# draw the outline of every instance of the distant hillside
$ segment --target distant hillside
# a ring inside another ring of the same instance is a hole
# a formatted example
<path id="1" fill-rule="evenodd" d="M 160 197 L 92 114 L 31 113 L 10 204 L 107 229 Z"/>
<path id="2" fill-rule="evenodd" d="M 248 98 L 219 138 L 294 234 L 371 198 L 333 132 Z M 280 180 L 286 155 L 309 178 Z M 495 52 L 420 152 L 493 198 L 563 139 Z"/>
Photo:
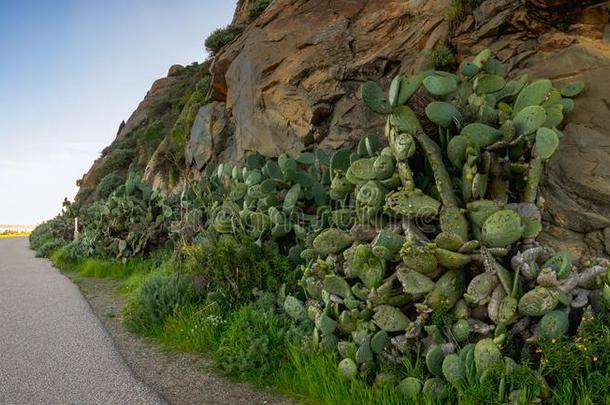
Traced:
<path id="1" fill-rule="evenodd" d="M 209 86 L 209 63 L 195 63 L 186 67 L 175 65 L 170 68 L 167 77 L 155 81 L 143 100 L 127 121 L 120 124 L 115 140 L 105 149 L 86 174 L 76 183 L 80 188 L 76 198 L 77 203 L 87 205 L 95 200 L 106 197 L 120 185 L 124 183 L 128 171 L 138 171 L 145 175 L 145 178 L 157 188 L 170 189 L 179 181 L 181 171 L 184 166 L 184 151 L 191 126 L 198 108 L 204 103 Z"/>

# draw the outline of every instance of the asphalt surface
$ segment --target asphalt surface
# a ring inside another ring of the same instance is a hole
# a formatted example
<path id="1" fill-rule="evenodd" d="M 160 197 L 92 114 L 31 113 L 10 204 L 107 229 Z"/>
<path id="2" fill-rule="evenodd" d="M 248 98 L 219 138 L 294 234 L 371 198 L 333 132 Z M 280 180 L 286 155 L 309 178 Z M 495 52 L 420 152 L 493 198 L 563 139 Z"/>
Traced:
<path id="1" fill-rule="evenodd" d="M 47 260 L 35 258 L 28 246 L 27 238 L 0 239 L 0 404 L 161 404 L 165 403 L 154 391 L 137 379 L 118 352 L 106 331 L 74 284 L 55 269 Z"/>

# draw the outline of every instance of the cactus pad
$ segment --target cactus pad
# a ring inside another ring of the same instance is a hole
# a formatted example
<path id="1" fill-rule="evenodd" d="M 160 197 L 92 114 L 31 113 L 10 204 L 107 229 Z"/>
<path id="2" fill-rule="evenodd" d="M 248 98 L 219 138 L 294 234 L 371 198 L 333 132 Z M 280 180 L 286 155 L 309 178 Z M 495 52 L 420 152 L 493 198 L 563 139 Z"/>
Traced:
<path id="1" fill-rule="evenodd" d="M 449 127 L 456 123 L 460 123 L 463 119 L 461 114 L 457 108 L 451 104 L 446 102 L 435 101 L 428 104 L 425 110 L 427 117 L 434 123 L 442 127 Z"/>
<path id="2" fill-rule="evenodd" d="M 584 90 L 585 86 L 584 82 L 580 81 L 576 81 L 568 85 L 561 89 L 561 95 L 565 97 L 574 97 L 578 95 Z"/>
<path id="3" fill-rule="evenodd" d="M 344 378 L 351 379 L 356 377 L 358 373 L 358 368 L 355 362 L 350 358 L 345 358 L 339 363 L 338 368 L 339 375 Z"/>
<path id="4" fill-rule="evenodd" d="M 544 315 L 541 319 L 539 326 L 539 331 L 540 335 L 548 339 L 561 337 L 567 333 L 569 326 L 569 320 L 567 315 L 564 311 L 554 310 Z"/>
<path id="5" fill-rule="evenodd" d="M 481 237 L 484 244 L 489 247 L 496 248 L 509 246 L 520 239 L 523 233 L 523 227 L 520 216 L 512 210 L 500 210 L 490 215 L 483 224 Z"/>
<path id="6" fill-rule="evenodd" d="M 536 287 L 523 295 L 520 299 L 518 305 L 518 309 L 521 314 L 527 316 L 541 316 L 553 310 L 559 302 L 557 294 L 544 287 Z"/>
<path id="7" fill-rule="evenodd" d="M 368 107 L 372 110 L 378 113 L 383 114 L 388 114 L 392 111 L 392 107 L 383 90 L 377 83 L 371 81 L 367 81 L 362 87 L 362 94 L 363 100 Z"/>
<path id="8" fill-rule="evenodd" d="M 427 77 L 423 80 L 423 84 L 427 91 L 436 96 L 444 96 L 449 94 L 457 90 L 457 79 L 452 75 L 442 75 L 434 74 Z"/>
<path id="9" fill-rule="evenodd" d="M 537 130 L 536 136 L 535 149 L 538 156 L 544 160 L 549 159 L 553 155 L 559 144 L 559 138 L 556 132 L 550 129 L 542 127 Z"/>
<path id="10" fill-rule="evenodd" d="M 395 332 L 404 331 L 407 327 L 410 321 L 399 309 L 388 305 L 382 305 L 375 308 L 375 313 L 373 316 L 373 320 L 380 329 L 387 332 Z"/>
<path id="11" fill-rule="evenodd" d="M 477 372 L 481 375 L 486 371 L 492 369 L 502 362 L 503 358 L 500 350 L 491 338 L 486 338 L 478 341 L 475 346 L 474 351 L 474 360 Z"/>

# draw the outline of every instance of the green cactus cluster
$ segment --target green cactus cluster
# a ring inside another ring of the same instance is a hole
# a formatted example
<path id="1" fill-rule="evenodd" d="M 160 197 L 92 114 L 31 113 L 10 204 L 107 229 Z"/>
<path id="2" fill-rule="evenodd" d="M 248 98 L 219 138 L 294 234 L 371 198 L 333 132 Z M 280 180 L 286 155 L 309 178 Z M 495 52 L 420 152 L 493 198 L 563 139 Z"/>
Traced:
<path id="1" fill-rule="evenodd" d="M 81 222 L 84 226 L 82 234 L 73 244 L 88 245 L 80 247 L 88 251 L 87 255 L 95 255 L 104 257 L 123 258 L 144 254 L 163 245 L 168 239 L 173 212 L 168 200 L 162 197 L 158 190 L 154 190 L 135 172 L 130 172 L 124 185 L 119 186 L 108 198 L 94 202 L 81 216 Z"/>
<path id="2" fill-rule="evenodd" d="M 573 107 L 572 97 L 584 90 L 580 83 L 557 90 L 548 79 L 529 82 L 526 75 L 512 81 L 503 77 L 504 67 L 485 49 L 473 59 L 462 63 L 457 74 L 432 70 L 415 76 L 398 76 L 392 81 L 388 95 L 373 81 L 362 86 L 362 98 L 372 111 L 386 116 L 385 138 L 364 137 L 354 154 L 339 150 L 331 159 L 329 209 L 349 218 L 350 222 L 330 223 L 310 242 L 305 239 L 302 285 L 307 295 L 307 314 L 316 326 L 313 341 L 323 351 L 337 351 L 342 358 L 339 368 L 343 377 L 370 376 L 378 373 L 385 362 L 399 363 L 423 346 L 430 378 L 424 382 L 410 377 L 396 384 L 407 399 L 420 393 L 441 401 L 449 389 L 515 362 L 503 355 L 503 343 L 509 335 L 523 344 L 568 333 L 569 319 L 579 320 L 579 309 L 593 302 L 593 289 L 601 289 L 604 283 L 590 279 L 595 270 L 575 268 L 569 253 L 542 248 L 535 240 L 541 229 L 541 201 L 537 197 L 544 162 L 551 158 L 560 143 L 563 118 Z M 451 321 L 439 326 L 433 323 L 434 314 L 450 314 Z"/>
<path id="3" fill-rule="evenodd" d="M 596 269 L 577 270 L 568 252 L 553 252 L 534 241 L 541 229 L 541 202 L 537 197 L 544 162 L 551 158 L 559 143 L 563 118 L 574 106 L 571 98 L 583 90 L 580 84 L 557 90 L 549 80 L 506 79 L 502 64 L 485 49 L 471 60 L 462 62 L 458 72 L 429 71 L 413 76 L 396 76 L 387 93 L 373 81 L 364 83 L 361 97 L 372 111 L 386 116 L 384 136 L 366 135 L 353 150 L 341 149 L 328 154 L 319 149 L 293 157 L 284 154 L 275 159 L 252 154 L 242 167 L 225 163 L 204 168 L 200 182 L 202 204 L 198 204 L 206 228 L 225 235 L 246 232 L 258 239 L 276 239 L 302 268 L 301 286 L 308 300 L 300 301 L 294 296 L 285 297 L 284 309 L 293 319 L 314 324 L 313 345 L 322 351 L 339 353 L 338 373 L 345 378 L 384 376 L 380 371 L 384 363 L 398 363 L 423 348 L 430 378 L 422 382 L 411 377 L 395 384 L 407 398 L 420 393 L 441 401 L 451 387 L 478 378 L 512 360 L 503 356 L 503 342 L 510 336 L 524 344 L 568 333 L 569 319 L 578 319 L 578 310 L 594 299 L 593 290 L 605 287 Z M 438 324 L 438 314 L 446 314 L 448 321 Z"/>
<path id="4" fill-rule="evenodd" d="M 509 338 L 513 346 L 526 345 L 540 339 L 560 337 L 575 329 L 585 308 L 600 299 L 610 300 L 608 262 L 598 260 L 588 266 L 574 266 L 569 252 L 554 252 L 535 241 L 541 229 L 542 200 L 537 196 L 545 162 L 555 154 L 562 136 L 561 123 L 574 106 L 573 98 L 585 89 L 580 81 L 557 90 L 547 79 L 505 78 L 503 64 L 487 49 L 460 64 L 458 72 L 428 71 L 412 76 L 396 76 L 387 93 L 373 81 L 362 85 L 362 99 L 371 110 L 386 117 L 383 137 L 372 134 L 363 137 L 355 148 L 326 152 L 321 149 L 271 158 L 254 153 L 241 165 L 226 163 L 206 165 L 197 181 L 185 187 L 181 194 L 164 199 L 134 174 L 107 199 L 96 204 L 84 221 L 87 229 L 96 229 L 95 240 L 103 253 L 123 257 L 134 255 L 162 242 L 161 235 L 170 233 L 192 240 L 205 231 L 231 236 L 246 233 L 259 241 L 275 240 L 302 272 L 299 292 L 284 297 L 283 310 L 295 321 L 314 324 L 311 342 L 317 350 L 339 354 L 338 374 L 347 379 L 361 377 L 393 382 L 382 370 L 387 363 L 398 365 L 419 353 L 424 355 L 428 376 L 424 381 L 411 376 L 393 384 L 407 400 L 421 394 L 442 402 L 450 390 L 504 368 L 510 374 L 514 362 L 506 354 L 504 342 Z"/>

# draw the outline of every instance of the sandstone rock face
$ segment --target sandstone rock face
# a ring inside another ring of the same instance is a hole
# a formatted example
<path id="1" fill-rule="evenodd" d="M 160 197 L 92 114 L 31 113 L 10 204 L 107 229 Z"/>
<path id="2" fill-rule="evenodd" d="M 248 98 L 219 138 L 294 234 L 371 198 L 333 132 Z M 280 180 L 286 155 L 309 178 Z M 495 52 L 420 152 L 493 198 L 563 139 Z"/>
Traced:
<path id="1" fill-rule="evenodd" d="M 276 155 L 284 151 L 294 154 L 315 144 L 333 148 L 358 138 L 367 132 L 378 130 L 381 120 L 363 106 L 358 93 L 362 82 L 370 78 L 386 81 L 403 67 L 405 71 L 416 69 L 426 58 L 425 52 L 444 39 L 448 30 L 443 15 L 449 1 L 360 0 L 356 1 L 299 1 L 275 0 L 260 17 L 247 28 L 241 37 L 218 54 L 213 65 L 213 86 L 212 99 L 225 102 L 229 118 L 235 127 L 235 151 L 224 156 L 237 160 L 254 150 L 266 155 Z M 407 60 L 413 63 L 401 64 Z"/>
<path id="2" fill-rule="evenodd" d="M 217 138 L 212 145 L 201 147 L 194 140 L 189 147 L 203 150 L 204 160 L 240 160 L 254 150 L 268 156 L 284 152 L 294 154 L 317 145 L 327 149 L 351 144 L 367 132 L 381 132 L 381 118 L 364 109 L 359 92 L 362 82 L 371 78 L 387 85 L 395 73 L 408 73 L 430 67 L 430 52 L 439 43 L 449 43 L 457 52 L 458 61 L 486 47 L 492 48 L 515 77 L 527 70 L 531 77 L 550 77 L 558 86 L 578 78 L 586 82 L 587 90 L 578 100 L 577 109 L 570 115 L 560 150 L 549 164 L 542 194 L 546 205 L 546 231 L 542 238 L 548 243 L 571 248 L 576 255 L 610 253 L 610 169 L 606 167 L 610 160 L 610 48 L 608 41 L 608 8 L 599 0 L 576 2 L 565 0 L 486 0 L 476 9 L 449 22 L 444 17 L 450 0 L 336 0 L 331 2 L 319 0 L 275 0 L 263 14 L 248 26 L 242 35 L 218 54 L 212 67 L 213 81 L 212 99 L 218 102 L 214 110 L 224 105 L 225 114 L 207 112 L 207 127 L 231 125 L 234 129 L 224 149 L 217 147 L 223 142 Z M 234 20 L 243 21 L 248 5 L 241 1 Z M 210 135 L 197 138 L 206 143 Z"/>
<path id="3" fill-rule="evenodd" d="M 224 103 L 212 102 L 200 108 L 198 112 L 191 130 L 189 143 L 186 150 L 186 163 L 190 165 L 193 164 L 197 170 L 201 170 L 208 161 L 214 156 L 218 155 L 224 151 L 232 131 L 226 118 L 226 111 Z"/>
<path id="4" fill-rule="evenodd" d="M 256 3 L 256 0 L 239 0 L 235 10 L 233 19 L 232 23 L 237 24 L 242 24 L 247 22 L 249 18 L 249 11 L 252 6 Z"/>
<path id="5" fill-rule="evenodd" d="M 556 155 L 548 164 L 543 189 L 548 222 L 559 228 L 554 232 L 557 236 L 546 238 L 550 243 L 561 244 L 570 230 L 582 236 L 577 248 L 573 248 L 577 254 L 593 254 L 610 253 L 607 247 L 610 243 L 608 231 L 604 232 L 610 225 L 610 120 L 610 84 L 607 79 L 610 75 L 610 44 L 601 44 L 597 42 L 584 42 L 550 54 L 538 55 L 532 59 L 532 71 L 535 75 L 549 77 L 559 84 L 576 79 L 583 80 L 587 85 L 586 91 L 578 100 L 576 110 L 570 115 L 570 122 L 564 130 L 565 136 Z"/>

